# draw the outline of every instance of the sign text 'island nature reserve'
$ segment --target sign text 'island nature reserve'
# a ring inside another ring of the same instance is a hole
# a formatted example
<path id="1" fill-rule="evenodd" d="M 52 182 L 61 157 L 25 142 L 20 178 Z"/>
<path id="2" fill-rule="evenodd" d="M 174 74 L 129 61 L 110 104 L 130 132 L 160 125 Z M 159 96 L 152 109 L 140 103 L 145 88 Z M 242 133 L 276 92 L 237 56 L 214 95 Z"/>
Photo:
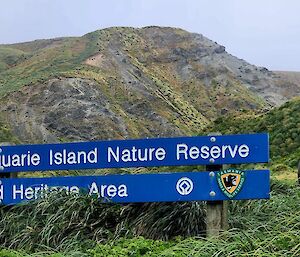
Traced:
<path id="1" fill-rule="evenodd" d="M 165 166 L 197 165 L 218 164 L 253 163 L 261 163 L 268 162 L 269 156 L 268 134 L 251 134 L 249 135 L 239 135 L 186 137 L 125 140 L 99 141 L 56 144 L 5 146 L 1 146 L 0 165 L 4 172 L 41 171 L 53 170 L 86 169 L 109 168 L 136 167 Z"/>

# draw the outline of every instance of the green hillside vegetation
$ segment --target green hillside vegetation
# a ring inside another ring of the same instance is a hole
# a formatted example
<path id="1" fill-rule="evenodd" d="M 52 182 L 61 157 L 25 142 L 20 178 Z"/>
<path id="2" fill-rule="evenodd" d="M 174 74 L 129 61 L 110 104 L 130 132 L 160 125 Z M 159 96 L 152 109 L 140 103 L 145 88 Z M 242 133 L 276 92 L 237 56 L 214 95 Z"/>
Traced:
<path id="1" fill-rule="evenodd" d="M 0 45 L 0 72 L 1 72 L 10 68 L 17 64 L 20 61 L 24 60 L 26 57 L 26 53 L 21 50 L 12 48 L 10 47 L 4 47 Z"/>
<path id="2" fill-rule="evenodd" d="M 224 134 L 237 134 L 261 132 L 268 132 L 270 136 L 270 142 L 271 160 L 272 164 L 284 164 L 293 169 L 296 169 L 300 156 L 300 97 L 288 102 L 280 107 L 272 110 L 266 113 L 260 114 L 248 113 L 238 116 L 232 116 L 232 115 L 220 117 L 203 132 L 204 134 L 210 131 L 218 131 Z"/>
<path id="3" fill-rule="evenodd" d="M 4 123 L 0 121 L 0 142 L 8 142 L 14 144 L 19 144 L 20 142 L 17 137 L 17 136 L 13 134 L 9 125 L 9 124 Z"/>
<path id="4" fill-rule="evenodd" d="M 47 41 L 47 44 L 40 44 L 43 42 L 36 41 L 28 43 L 28 46 L 26 43 L 6 46 L 0 46 L 0 55 L 2 51 L 3 53 L 0 57 L 1 62 L 9 57 L 14 60 L 15 65 L 11 66 L 7 63 L 6 69 L 0 70 L 0 94 L 4 95 L 10 92 L 17 90 L 23 86 L 40 82 L 45 81 L 50 78 L 62 73 L 70 70 L 76 66 L 74 59 L 76 59 L 78 52 L 78 48 L 80 52 L 81 42 L 77 42 L 75 39 L 69 38 L 58 40 Z M 11 51 L 15 55 L 8 55 Z M 22 53 L 22 58 L 20 58 L 20 53 Z M 19 55 L 15 54 L 19 52 Z M 4 57 L 2 60 L 1 56 Z"/>

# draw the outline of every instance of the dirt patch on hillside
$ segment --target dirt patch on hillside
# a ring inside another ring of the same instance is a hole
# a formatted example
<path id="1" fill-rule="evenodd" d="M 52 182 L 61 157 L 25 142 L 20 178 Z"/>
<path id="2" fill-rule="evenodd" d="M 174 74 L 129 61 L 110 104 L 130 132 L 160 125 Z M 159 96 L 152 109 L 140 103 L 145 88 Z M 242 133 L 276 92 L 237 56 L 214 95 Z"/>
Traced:
<path id="1" fill-rule="evenodd" d="M 91 66 L 99 67 L 103 64 L 104 60 L 104 56 L 101 54 L 97 54 L 87 59 L 84 63 Z"/>

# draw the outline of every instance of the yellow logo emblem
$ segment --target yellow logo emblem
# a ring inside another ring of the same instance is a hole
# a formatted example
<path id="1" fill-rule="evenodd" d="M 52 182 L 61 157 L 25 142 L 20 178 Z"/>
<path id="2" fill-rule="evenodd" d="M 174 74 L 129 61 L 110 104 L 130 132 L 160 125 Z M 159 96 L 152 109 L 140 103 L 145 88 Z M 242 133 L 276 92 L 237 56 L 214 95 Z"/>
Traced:
<path id="1" fill-rule="evenodd" d="M 229 169 L 218 172 L 217 177 L 217 181 L 220 188 L 224 194 L 230 198 L 232 198 L 238 194 L 242 188 L 243 185 L 245 180 L 245 173 L 242 171 L 235 169 L 231 168 L 233 169 Z"/>

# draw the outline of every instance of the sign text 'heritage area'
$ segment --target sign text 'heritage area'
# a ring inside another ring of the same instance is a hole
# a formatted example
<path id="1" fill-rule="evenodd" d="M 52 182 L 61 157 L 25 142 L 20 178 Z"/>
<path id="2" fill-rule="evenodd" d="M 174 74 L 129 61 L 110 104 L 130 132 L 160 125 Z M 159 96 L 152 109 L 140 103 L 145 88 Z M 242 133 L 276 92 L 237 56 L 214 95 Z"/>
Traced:
<path id="1" fill-rule="evenodd" d="M 187 201 L 200 200 L 212 201 L 217 200 L 227 200 L 232 199 L 236 200 L 247 199 L 268 199 L 270 187 L 270 172 L 267 170 L 259 170 L 243 171 L 242 178 L 239 171 L 228 170 L 224 172 L 220 171 L 212 172 L 183 172 L 152 174 L 122 175 L 90 176 L 60 177 L 38 178 L 6 178 L 0 179 L 0 202 L 6 205 L 19 203 L 23 201 L 28 201 L 47 197 L 48 194 L 54 191 L 64 192 L 68 194 L 77 194 L 81 192 L 95 196 L 107 202 L 110 201 L 116 203 L 143 202 Z M 234 190 L 235 186 L 239 190 Z"/>

